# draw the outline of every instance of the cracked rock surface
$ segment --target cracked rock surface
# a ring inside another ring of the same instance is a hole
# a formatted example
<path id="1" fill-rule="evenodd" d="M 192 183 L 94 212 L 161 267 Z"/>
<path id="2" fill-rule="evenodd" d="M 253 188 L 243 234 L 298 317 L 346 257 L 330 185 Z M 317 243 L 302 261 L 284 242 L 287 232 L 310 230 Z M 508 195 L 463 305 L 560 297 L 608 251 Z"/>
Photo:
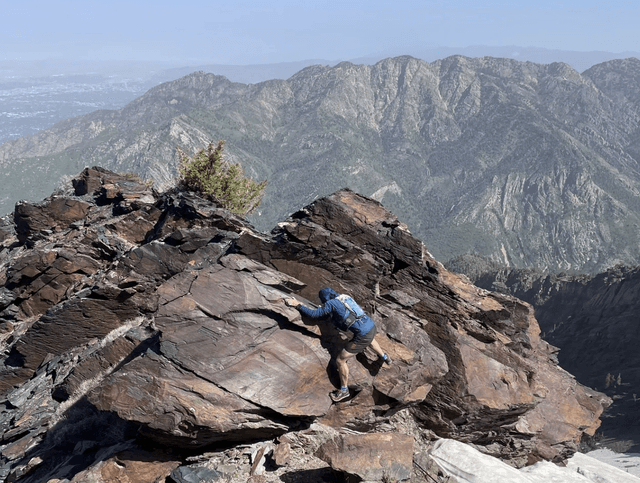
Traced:
<path id="1" fill-rule="evenodd" d="M 425 459 L 434 440 L 449 438 L 469 444 L 518 468 L 543 460 L 558 462 L 572 455 L 583 434 L 594 434 L 608 398 L 579 384 L 556 364 L 556 349 L 543 341 L 531 306 L 515 298 L 480 289 L 444 268 L 393 214 L 376 201 L 343 189 L 294 213 L 269 234 L 258 232 L 250 224 L 192 193 L 173 191 L 159 193 L 129 177 L 96 167 L 83 170 L 70 186 L 38 204 L 19 203 L 12 217 L 0 223 L 0 480 L 26 482 L 130 482 L 185 481 L 206 466 L 209 477 L 223 481 L 332 481 L 344 474 L 371 481 L 432 481 L 415 464 Z M 309 305 L 318 303 L 317 293 L 324 285 L 351 294 L 376 321 L 378 342 L 394 361 L 386 367 L 369 350 L 349 361 L 350 379 L 361 390 L 345 403 L 333 404 L 327 394 L 338 384 L 333 359 L 345 343 L 345 335 L 323 321 L 307 320 L 283 302 L 292 295 Z M 377 454 L 375 465 L 366 464 L 370 454 Z"/>

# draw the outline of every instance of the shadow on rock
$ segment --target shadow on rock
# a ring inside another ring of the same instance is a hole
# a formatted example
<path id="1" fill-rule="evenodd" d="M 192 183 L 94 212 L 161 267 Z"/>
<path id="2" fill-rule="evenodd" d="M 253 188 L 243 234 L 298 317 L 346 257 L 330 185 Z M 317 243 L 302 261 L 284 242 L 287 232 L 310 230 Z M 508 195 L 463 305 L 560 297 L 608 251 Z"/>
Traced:
<path id="1" fill-rule="evenodd" d="M 285 483 L 333 483 L 340 482 L 342 483 L 347 481 L 344 474 L 328 467 L 326 468 L 322 468 L 288 472 L 279 478 Z"/>
<path id="2" fill-rule="evenodd" d="M 85 400 L 80 400 L 67 411 L 64 418 L 49 431 L 43 441 L 25 454 L 19 463 L 14 466 L 14 470 L 7 481 L 17 480 L 34 483 L 42 481 L 72 479 L 74 476 L 100 461 L 104 461 L 119 452 L 133 448 L 139 426 L 121 419 L 112 413 L 100 411 Z M 35 461 L 42 462 L 36 467 L 29 467 Z"/>

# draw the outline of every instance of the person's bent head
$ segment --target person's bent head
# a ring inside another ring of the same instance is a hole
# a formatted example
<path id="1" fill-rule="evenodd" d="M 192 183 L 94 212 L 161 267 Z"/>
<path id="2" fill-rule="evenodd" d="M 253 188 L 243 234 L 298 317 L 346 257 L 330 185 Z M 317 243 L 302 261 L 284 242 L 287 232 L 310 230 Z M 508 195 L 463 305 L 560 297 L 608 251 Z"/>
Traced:
<path id="1" fill-rule="evenodd" d="M 336 293 L 332 288 L 326 287 L 319 291 L 319 297 L 320 299 L 323 304 L 332 299 L 336 298 L 340 294 Z"/>

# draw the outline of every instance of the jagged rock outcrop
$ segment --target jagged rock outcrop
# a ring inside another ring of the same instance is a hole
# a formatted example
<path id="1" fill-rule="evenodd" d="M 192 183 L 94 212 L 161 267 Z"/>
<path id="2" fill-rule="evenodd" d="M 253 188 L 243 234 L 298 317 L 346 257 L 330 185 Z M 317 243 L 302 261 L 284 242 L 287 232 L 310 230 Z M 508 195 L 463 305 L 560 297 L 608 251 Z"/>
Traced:
<path id="1" fill-rule="evenodd" d="M 444 437 L 466 442 L 519 468 L 539 460 L 561 461 L 573 453 L 583 434 L 594 434 L 608 398 L 579 384 L 555 362 L 556 349 L 542 340 L 531 306 L 515 298 L 483 290 L 443 268 L 395 216 L 376 201 L 343 189 L 295 213 L 268 235 L 257 231 L 247 222 L 193 194 L 176 191 L 159 193 L 133 179 L 97 167 L 81 172 L 71 187 L 38 204 L 22 202 L 0 228 L 0 308 L 3 360 L 0 370 L 0 476 L 8 481 L 120 481 L 159 481 L 196 458 L 230 481 L 247 445 L 263 445 L 251 457 L 250 479 L 258 481 L 267 443 L 283 462 L 288 451 L 312 451 L 333 463 L 333 470 L 378 480 L 389 477 L 428 481 L 413 470 L 408 453 L 425 456 L 432 441 Z M 377 340 L 394 361 L 388 368 L 367 352 L 350 362 L 351 380 L 362 388 L 351 400 L 334 406 L 328 396 L 337 379 L 331 360 L 344 342 L 344 335 L 327 323 L 305 320 L 283 300 L 293 295 L 308 303 L 317 303 L 317 292 L 323 285 L 351 293 L 375 319 L 379 328 Z M 395 461 L 385 457 L 365 471 L 358 458 L 385 442 L 402 452 Z"/>
<path id="2" fill-rule="evenodd" d="M 38 200 L 51 192 L 62 175 L 73 175 L 89 164 L 99 164 L 117 171 L 132 170 L 162 187 L 173 182 L 177 164 L 176 145 L 192 152 L 220 139 L 227 139 L 227 152 L 233 161 L 240 160 L 254 179 L 269 179 L 264 204 L 251 220 L 261 229 L 268 229 L 295 209 L 345 186 L 382 201 L 410 225 L 412 232 L 429 242 L 431 250 L 443 262 L 464 253 L 477 253 L 519 268 L 530 267 L 597 272 L 619 263 L 640 264 L 640 143 L 640 89 L 638 82 L 640 59 L 611 60 L 580 73 L 561 63 L 545 65 L 506 59 L 453 56 L 430 63 L 404 55 L 369 65 L 310 66 L 287 79 L 245 85 L 202 71 L 154 88 L 119 111 L 99 111 L 64 122 L 32 138 L 17 140 L 0 146 L 0 165 L 5 173 L 0 215 L 28 193 Z"/>
<path id="3" fill-rule="evenodd" d="M 618 448 L 640 447 L 640 424 L 637 417 L 637 397 L 640 392 L 640 355 L 637 349 L 640 340 L 637 328 L 640 305 L 640 266 L 628 267 L 618 266 L 596 275 L 564 274 L 551 274 L 535 270 L 500 269 L 476 274 L 473 282 L 484 288 L 510 294 L 533 305 L 545 340 L 560 348 L 559 359 L 561 366 L 573 374 L 581 383 L 604 392 L 615 400 L 603 419 L 602 432 L 606 438 L 615 438 Z"/>

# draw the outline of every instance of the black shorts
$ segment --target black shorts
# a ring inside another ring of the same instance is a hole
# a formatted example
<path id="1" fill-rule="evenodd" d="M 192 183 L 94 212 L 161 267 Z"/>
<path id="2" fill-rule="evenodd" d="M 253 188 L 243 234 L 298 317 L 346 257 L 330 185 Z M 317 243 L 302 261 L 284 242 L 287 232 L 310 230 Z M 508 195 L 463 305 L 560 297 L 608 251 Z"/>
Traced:
<path id="1" fill-rule="evenodd" d="M 345 348 L 346 351 L 353 354 L 358 354 L 364 351 L 371 343 L 374 339 L 377 332 L 376 325 L 366 334 L 356 341 L 352 340 L 348 342 Z"/>

